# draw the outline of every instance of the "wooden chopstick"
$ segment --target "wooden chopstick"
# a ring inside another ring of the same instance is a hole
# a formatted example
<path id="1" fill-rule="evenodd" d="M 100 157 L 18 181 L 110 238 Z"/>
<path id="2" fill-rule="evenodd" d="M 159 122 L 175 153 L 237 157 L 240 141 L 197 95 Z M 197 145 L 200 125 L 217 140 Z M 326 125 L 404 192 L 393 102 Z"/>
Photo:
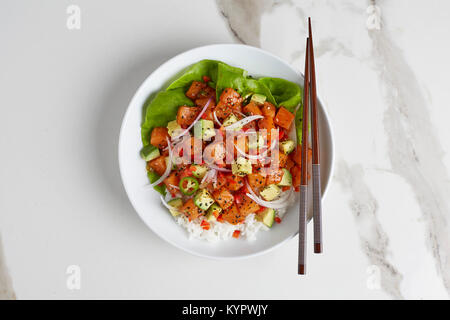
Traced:
<path id="1" fill-rule="evenodd" d="M 309 110 L 309 66 L 310 62 L 309 55 L 310 38 L 308 37 L 306 46 L 305 67 L 303 105 L 302 133 L 301 156 L 302 168 L 301 169 L 300 201 L 299 214 L 299 237 L 298 260 L 298 274 L 303 275 L 306 273 L 306 244 L 307 204 L 307 186 L 308 182 L 307 171 L 308 155 L 308 136 L 309 130 L 308 126 Z"/>
<path id="2" fill-rule="evenodd" d="M 311 90 L 310 94 L 311 102 L 311 120 L 312 142 L 312 173 L 313 195 L 313 202 L 314 246 L 314 253 L 322 253 L 322 214 L 321 197 L 320 174 L 319 140 L 319 133 L 318 126 L 316 82 L 315 71 L 314 52 L 312 34 L 311 20 L 309 17 L 308 19 L 310 46 L 310 80 Z"/>

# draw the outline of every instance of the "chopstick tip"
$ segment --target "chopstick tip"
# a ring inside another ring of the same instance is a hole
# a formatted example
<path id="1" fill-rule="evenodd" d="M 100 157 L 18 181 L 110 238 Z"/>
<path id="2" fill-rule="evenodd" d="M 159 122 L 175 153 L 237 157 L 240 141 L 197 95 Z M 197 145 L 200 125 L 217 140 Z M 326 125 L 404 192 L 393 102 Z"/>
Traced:
<path id="1" fill-rule="evenodd" d="M 304 275 L 306 274 L 305 265 L 301 264 L 299 265 L 298 274 L 300 275 Z"/>
<path id="2" fill-rule="evenodd" d="M 311 23 L 311 19 L 312 18 L 308 17 L 308 22 L 309 36 L 311 39 L 312 35 L 312 30 Z"/>
<path id="3" fill-rule="evenodd" d="M 322 253 L 322 247 L 321 243 L 315 243 L 314 246 L 314 253 L 319 254 L 317 253 Z"/>

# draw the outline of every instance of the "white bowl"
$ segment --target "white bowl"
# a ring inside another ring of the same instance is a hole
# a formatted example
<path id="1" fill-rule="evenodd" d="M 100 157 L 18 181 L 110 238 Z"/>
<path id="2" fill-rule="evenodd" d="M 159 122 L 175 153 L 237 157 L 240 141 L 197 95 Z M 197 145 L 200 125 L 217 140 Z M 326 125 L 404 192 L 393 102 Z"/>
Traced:
<path id="1" fill-rule="evenodd" d="M 151 188 L 145 186 L 148 182 L 145 163 L 140 157 L 139 152 L 142 146 L 140 131 L 144 105 L 148 98 L 166 87 L 176 75 L 189 66 L 203 59 L 212 59 L 222 61 L 230 65 L 242 68 L 248 71 L 250 75 L 258 77 L 264 76 L 279 77 L 303 85 L 303 76 L 287 63 L 272 54 L 254 47 L 234 44 L 222 44 L 201 47 L 190 50 L 174 57 L 163 64 L 150 75 L 139 88 L 130 103 L 124 117 L 120 133 L 119 144 L 119 163 L 122 180 L 127 194 L 134 208 L 146 225 L 162 238 L 173 245 L 190 253 L 204 257 L 220 259 L 232 259 L 249 257 L 265 253 L 273 249 L 295 236 L 298 232 L 298 203 L 289 208 L 281 223 L 275 225 L 270 231 L 259 231 L 256 241 L 248 241 L 244 239 L 233 239 L 211 243 L 204 240 L 189 240 L 187 232 L 176 223 L 165 207 L 161 205 L 158 193 Z M 334 149 L 331 130 L 327 115 L 319 99 L 318 108 L 319 125 L 320 129 L 321 180 L 323 199 L 331 179 L 334 160 Z"/>

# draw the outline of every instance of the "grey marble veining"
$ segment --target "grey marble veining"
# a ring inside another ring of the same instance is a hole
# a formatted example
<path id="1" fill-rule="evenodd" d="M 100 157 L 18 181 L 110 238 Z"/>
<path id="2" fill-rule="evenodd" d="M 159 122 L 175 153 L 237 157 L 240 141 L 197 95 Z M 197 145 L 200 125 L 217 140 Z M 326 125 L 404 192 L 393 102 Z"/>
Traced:
<path id="1" fill-rule="evenodd" d="M 260 30 L 261 16 L 263 12 L 269 9 L 273 6 L 274 2 L 273 0 L 249 0 L 245 1 L 233 0 L 218 0 L 217 3 L 222 14 L 226 19 L 229 25 L 230 29 L 239 41 L 245 44 L 256 46 L 260 46 Z M 245 25 L 241 23 L 245 20 Z"/>
<path id="2" fill-rule="evenodd" d="M 0 96 L 3 107 L 1 121 L 0 147 L 6 155 L 1 166 L 0 203 L 0 299 L 119 299 L 204 299 L 206 294 L 210 299 L 309 299 L 313 298 L 338 299 L 449 299 L 450 210 L 450 130 L 448 125 L 450 93 L 446 85 L 450 68 L 449 19 L 450 2 L 439 0 L 233 0 L 171 1 L 170 5 L 146 1 L 79 1 L 81 30 L 67 30 L 67 4 L 57 0 L 50 0 L 45 7 L 30 0 L 1 1 L 0 20 L 7 28 L 0 28 L 3 43 L 0 84 L 5 89 Z M 297 243 L 291 240 L 267 255 L 241 261 L 219 262 L 228 272 L 209 284 L 197 280 L 216 276 L 218 263 L 183 253 L 160 239 L 139 220 L 123 191 L 116 163 L 116 142 L 122 116 L 131 97 L 141 82 L 159 65 L 172 56 L 194 47 L 214 43 L 238 42 L 260 47 L 303 69 L 307 16 L 313 17 L 318 93 L 331 119 L 336 146 L 336 171 L 324 202 L 324 255 L 310 255 L 308 277 L 299 278 L 295 271 Z M 72 275 L 66 271 L 75 264 L 81 271 L 81 289 L 74 289 L 67 285 Z M 279 270 L 276 281 L 259 281 L 274 270 Z M 190 273 L 189 278 L 179 271 L 180 262 Z M 242 274 L 240 286 L 235 285 L 235 274 Z M 203 18 L 186 21 L 186 16 Z"/>
<path id="3" fill-rule="evenodd" d="M 427 240 L 435 258 L 437 268 L 444 282 L 446 288 L 450 293 L 450 264 L 449 191 L 449 183 L 450 179 L 446 168 L 442 161 L 444 151 L 435 133 L 430 118 L 425 97 L 421 94 L 420 85 L 409 65 L 405 61 L 401 50 L 390 38 L 388 33 L 383 29 L 370 31 L 370 36 L 373 42 L 373 66 L 379 75 L 384 91 L 384 97 L 388 108 L 385 112 L 384 123 L 389 148 L 388 153 L 393 171 L 405 179 L 411 185 L 426 221 L 428 229 L 428 236 Z"/>
<path id="4" fill-rule="evenodd" d="M 381 120 L 387 143 L 384 159 L 388 159 L 388 163 L 376 163 L 369 167 L 391 173 L 409 185 L 424 220 L 422 224 L 426 238 L 422 240 L 431 252 L 437 272 L 446 290 L 450 294 L 450 205 L 449 201 L 450 179 L 448 171 L 443 161 L 444 151 L 429 115 L 429 100 L 424 97 L 425 90 L 419 82 L 412 67 L 408 64 L 400 47 L 393 38 L 385 24 L 386 17 L 382 14 L 389 4 L 384 1 L 369 0 L 365 1 L 341 1 L 338 6 L 334 1 L 266 1 L 259 3 L 248 1 L 218 0 L 219 5 L 232 31 L 241 42 L 253 45 L 259 45 L 263 18 L 278 4 L 288 5 L 290 12 L 294 10 L 299 22 L 292 22 L 291 27 L 302 29 L 299 33 L 304 37 L 306 33 L 304 24 L 311 11 L 319 12 L 318 17 L 324 19 L 340 15 L 340 19 L 360 17 L 349 22 L 356 28 L 365 28 L 364 44 L 329 29 L 329 36 L 323 35 L 316 39 L 315 46 L 317 60 L 326 55 L 341 56 L 354 60 L 371 68 L 378 78 L 379 89 L 382 93 L 384 116 Z M 398 270 L 389 245 L 390 237 L 399 238 L 411 236 L 406 233 L 402 235 L 389 233 L 385 230 L 378 216 L 379 207 L 378 203 L 385 196 L 371 192 L 371 185 L 365 182 L 364 175 L 367 164 L 357 164 L 349 165 L 347 159 L 338 153 L 340 167 L 334 179 L 350 194 L 351 199 L 349 207 L 354 216 L 362 246 L 369 262 L 382 268 L 382 288 L 394 298 L 404 298 L 402 283 L 407 278 L 409 283 L 415 283 L 414 265 L 404 274 Z M 305 49 L 298 46 L 283 54 L 297 63 L 303 59 Z M 411 218 L 409 212 L 396 212 L 405 221 Z M 420 243 L 419 235 L 414 235 L 416 243 Z M 410 258 L 402 252 L 396 252 L 403 255 L 401 259 Z M 254 7 L 253 12 L 247 8 L 248 4 Z M 365 26 L 354 22 L 366 21 Z M 252 24 L 244 23 L 251 18 Z"/>
<path id="5" fill-rule="evenodd" d="M 380 274 L 381 279 L 380 284 L 382 288 L 395 299 L 399 299 L 403 298 L 400 288 L 400 284 L 403 277 L 389 260 L 389 237 L 378 220 L 377 213 L 379 209 L 377 201 L 364 179 L 364 171 L 361 165 L 355 165 L 350 167 L 342 159 L 338 166 L 335 180 L 346 190 L 350 193 L 351 197 L 349 204 L 355 219 L 362 247 L 371 264 L 376 266 L 381 269 Z"/>

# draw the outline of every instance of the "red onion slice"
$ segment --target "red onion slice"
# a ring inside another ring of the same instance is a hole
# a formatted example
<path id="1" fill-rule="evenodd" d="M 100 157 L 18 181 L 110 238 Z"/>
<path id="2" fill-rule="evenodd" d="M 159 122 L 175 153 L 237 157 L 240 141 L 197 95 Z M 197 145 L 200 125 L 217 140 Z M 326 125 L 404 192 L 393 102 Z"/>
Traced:
<path id="1" fill-rule="evenodd" d="M 248 154 L 243 151 L 236 145 L 235 146 L 236 150 L 243 156 L 249 159 L 254 160 L 264 160 L 264 159 L 266 156 L 267 152 L 263 153 L 264 154 L 254 155 Z"/>
<path id="2" fill-rule="evenodd" d="M 170 141 L 166 136 L 166 141 L 167 139 L 169 150 L 168 148 L 169 154 L 169 160 L 164 173 L 159 179 L 149 185 L 152 187 L 153 187 L 160 184 L 162 182 L 168 177 L 171 171 L 173 158 L 172 149 L 170 142 Z"/>
<path id="3" fill-rule="evenodd" d="M 262 199 L 256 195 L 250 186 L 247 181 L 246 185 L 249 192 L 249 193 L 245 194 L 254 201 L 260 205 L 266 207 L 275 209 L 279 209 L 284 208 L 290 205 L 289 201 L 288 200 L 290 197 L 292 193 L 292 189 L 291 187 L 289 191 L 283 193 L 279 199 L 272 201 L 267 201 Z"/>
<path id="4" fill-rule="evenodd" d="M 231 169 L 223 168 L 218 167 L 213 164 L 209 164 L 207 165 L 214 169 L 218 171 L 225 172 L 229 172 L 233 171 Z"/>
<path id="5" fill-rule="evenodd" d="M 225 126 L 225 130 L 233 130 L 237 128 L 241 127 L 255 120 L 265 118 L 261 115 L 253 115 L 255 116 L 250 116 L 240 120 L 226 127 Z"/>
<path id="6" fill-rule="evenodd" d="M 174 207 L 169 205 L 164 199 L 161 195 L 160 198 L 162 203 L 167 209 L 176 211 L 181 213 L 181 211 Z"/>
<path id="7" fill-rule="evenodd" d="M 222 126 L 222 124 L 218 119 L 216 114 L 216 110 L 215 112 L 214 110 L 213 115 L 216 122 L 219 126 Z"/>
<path id="8" fill-rule="evenodd" d="M 213 181 L 215 176 L 217 172 L 215 169 L 210 169 L 205 175 L 201 181 L 201 186 L 204 187 L 209 183 Z"/>

